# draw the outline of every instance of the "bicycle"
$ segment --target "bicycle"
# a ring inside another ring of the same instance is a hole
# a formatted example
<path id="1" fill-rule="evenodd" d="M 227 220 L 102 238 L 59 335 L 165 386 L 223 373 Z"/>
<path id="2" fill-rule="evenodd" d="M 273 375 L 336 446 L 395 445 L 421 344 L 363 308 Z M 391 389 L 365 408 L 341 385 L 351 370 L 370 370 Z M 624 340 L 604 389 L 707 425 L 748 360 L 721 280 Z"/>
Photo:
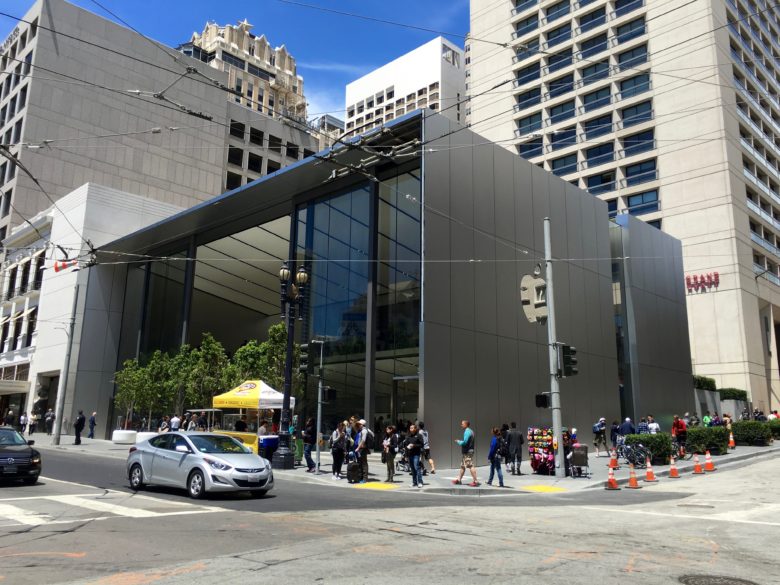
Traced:
<path id="1" fill-rule="evenodd" d="M 618 458 L 623 458 L 627 463 L 631 464 L 636 468 L 642 468 L 646 467 L 648 458 L 652 458 L 652 453 L 641 444 L 631 445 L 627 444 L 619 439 L 618 441 L 617 450 Z"/>
<path id="2" fill-rule="evenodd" d="M 675 437 L 673 437 L 672 442 L 672 452 L 677 460 L 689 460 L 693 458 L 694 453 L 692 449 L 688 449 L 687 442 L 681 442 Z"/>

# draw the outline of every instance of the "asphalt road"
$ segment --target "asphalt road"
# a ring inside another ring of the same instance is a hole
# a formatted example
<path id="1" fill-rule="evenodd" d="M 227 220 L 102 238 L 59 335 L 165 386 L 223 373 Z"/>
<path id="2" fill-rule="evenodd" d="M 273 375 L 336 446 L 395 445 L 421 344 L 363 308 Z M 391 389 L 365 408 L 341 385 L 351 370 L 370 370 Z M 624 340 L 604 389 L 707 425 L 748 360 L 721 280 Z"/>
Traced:
<path id="1" fill-rule="evenodd" d="M 9 485 L 0 488 L 0 584 L 29 585 L 71 583 L 98 585 L 186 585 L 251 582 L 318 583 L 384 583 L 410 578 L 432 585 L 466 581 L 473 583 L 540 583 L 555 585 L 596 582 L 606 585 L 640 582 L 647 585 L 675 583 L 684 574 L 736 576 L 762 585 L 776 583 L 780 568 L 771 543 L 780 539 L 780 496 L 775 488 L 780 480 L 780 467 L 770 458 L 710 475 L 663 481 L 636 491 L 581 490 L 558 494 L 499 493 L 507 495 L 479 497 L 406 490 L 388 492 L 350 488 L 299 475 L 292 479 L 277 477 L 276 488 L 262 500 L 240 494 L 193 501 L 181 490 L 151 489 L 135 494 L 127 487 L 123 460 L 44 450 L 44 479 L 35 486 Z"/>
<path id="2" fill-rule="evenodd" d="M 275 476 L 275 487 L 264 498 L 256 499 L 245 493 L 208 495 L 204 501 L 211 505 L 231 510 L 261 512 L 303 512 L 320 510 L 383 509 L 435 506 L 480 506 L 490 499 L 490 505 L 519 506 L 532 506 L 549 505 L 551 498 L 557 506 L 596 504 L 616 501 L 611 495 L 599 489 L 581 490 L 558 494 L 537 494 L 522 492 L 498 492 L 492 489 L 478 490 L 433 490 L 393 492 L 351 489 L 340 482 L 337 486 L 327 473 L 316 481 L 306 476 L 302 469 L 296 472 L 302 479 L 286 479 L 279 472 Z M 91 458 L 87 461 L 79 454 L 44 450 L 44 476 L 54 479 L 82 484 L 94 487 L 132 493 L 128 486 L 124 461 L 106 457 Z M 623 504 L 654 501 L 679 497 L 674 494 L 643 490 L 629 493 L 619 501 Z M 187 501 L 187 494 L 182 490 L 148 486 L 143 493 L 166 500 Z M 408 475 L 402 475 L 399 480 L 408 481 Z"/>

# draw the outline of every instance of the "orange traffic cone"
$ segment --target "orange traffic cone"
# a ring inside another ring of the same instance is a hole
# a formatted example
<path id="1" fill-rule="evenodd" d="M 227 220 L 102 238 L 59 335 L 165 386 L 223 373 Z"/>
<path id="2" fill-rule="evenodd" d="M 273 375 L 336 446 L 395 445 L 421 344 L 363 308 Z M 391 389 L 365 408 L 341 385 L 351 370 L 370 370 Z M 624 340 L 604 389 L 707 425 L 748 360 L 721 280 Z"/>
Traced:
<path id="1" fill-rule="evenodd" d="M 698 454 L 694 454 L 694 469 L 693 474 L 702 474 L 706 473 L 702 470 L 698 456 Z"/>
<path id="2" fill-rule="evenodd" d="M 613 449 L 612 452 L 610 461 L 608 465 L 609 468 L 613 470 L 616 469 L 620 469 L 619 463 L 618 462 L 617 453 L 615 449 Z"/>
<path id="3" fill-rule="evenodd" d="M 706 453 L 705 458 L 705 462 L 704 471 L 707 472 L 712 472 L 716 471 L 716 469 L 713 463 L 709 450 L 707 450 Z"/>
<path id="4" fill-rule="evenodd" d="M 658 480 L 655 476 L 652 468 L 650 456 L 647 459 L 646 471 L 646 475 L 645 482 L 658 482 Z"/>
<path id="5" fill-rule="evenodd" d="M 669 478 L 680 478 L 679 472 L 676 466 L 675 459 L 672 455 L 669 473 Z"/>
<path id="6" fill-rule="evenodd" d="M 607 482 L 605 486 L 605 490 L 618 490 L 622 489 L 618 486 L 614 476 L 614 471 L 611 467 L 609 470 Z"/>
<path id="7" fill-rule="evenodd" d="M 630 489 L 641 489 L 642 486 L 638 484 L 636 475 L 633 464 L 630 464 L 630 471 L 629 482 L 627 488 Z"/>
<path id="8" fill-rule="evenodd" d="M 729 436 L 729 441 L 728 445 L 729 449 L 735 449 L 736 446 L 733 434 L 734 433 L 730 431 Z"/>

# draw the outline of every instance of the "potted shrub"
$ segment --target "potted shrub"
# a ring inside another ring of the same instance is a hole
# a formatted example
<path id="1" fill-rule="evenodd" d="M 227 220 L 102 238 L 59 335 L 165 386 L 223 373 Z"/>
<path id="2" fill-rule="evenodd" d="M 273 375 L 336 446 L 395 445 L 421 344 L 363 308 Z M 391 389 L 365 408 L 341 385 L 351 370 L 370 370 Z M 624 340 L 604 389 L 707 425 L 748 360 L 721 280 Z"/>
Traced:
<path id="1" fill-rule="evenodd" d="M 744 445 L 760 445 L 758 446 L 768 445 L 772 438 L 772 431 L 769 422 L 757 421 L 739 421 L 732 424 L 732 430 L 736 443 Z"/>
<path id="2" fill-rule="evenodd" d="M 655 434 L 641 434 L 628 435 L 625 442 L 630 445 L 641 444 L 652 453 L 652 463 L 655 465 L 663 465 L 669 462 L 669 458 L 672 453 L 672 442 L 670 433 L 659 433 Z"/>
<path id="3" fill-rule="evenodd" d="M 688 429 L 687 442 L 688 450 L 699 454 L 703 454 L 709 450 L 712 455 L 719 455 L 728 453 L 728 445 L 729 433 L 727 428 L 718 426 L 720 427 L 693 427 Z"/>
<path id="4" fill-rule="evenodd" d="M 768 422 L 773 439 L 780 439 L 780 419 L 775 419 Z"/>

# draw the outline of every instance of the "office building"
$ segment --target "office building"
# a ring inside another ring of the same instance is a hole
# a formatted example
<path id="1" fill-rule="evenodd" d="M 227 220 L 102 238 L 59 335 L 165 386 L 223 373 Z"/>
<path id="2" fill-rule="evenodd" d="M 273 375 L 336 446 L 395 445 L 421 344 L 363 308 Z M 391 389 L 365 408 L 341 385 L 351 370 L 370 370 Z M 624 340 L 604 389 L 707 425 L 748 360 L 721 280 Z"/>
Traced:
<path id="1" fill-rule="evenodd" d="M 209 331 L 231 352 L 249 339 L 263 339 L 269 325 L 279 321 L 280 265 L 287 260 L 292 271 L 304 266 L 309 272 L 302 315 L 295 332 L 296 340 L 324 339 L 324 380 L 334 394 L 323 407 L 325 432 L 349 414 L 359 414 L 378 426 L 379 420 L 422 419 L 434 437 L 433 455 L 443 468 L 458 465 L 459 420 L 467 418 L 480 430 L 514 418 L 520 425 L 549 424 L 550 411 L 535 408 L 535 394 L 549 387 L 547 328 L 527 322 L 517 298 L 521 279 L 542 258 L 542 218 L 550 216 L 553 225 L 558 338 L 577 347 L 580 375 L 563 380 L 565 424 L 585 429 L 601 416 L 621 417 L 615 322 L 615 289 L 610 248 L 610 229 L 628 230 L 621 242 L 642 255 L 651 240 L 662 245 L 668 256 L 657 263 L 672 282 L 681 279 L 679 244 L 667 235 L 643 224 L 611 228 L 606 204 L 434 112 L 418 110 L 361 137 L 359 146 L 341 144 L 321 154 L 330 164 L 311 158 L 101 247 L 89 275 L 88 298 L 95 298 L 95 324 L 84 323 L 94 335 L 81 338 L 81 355 L 68 403 L 83 403 L 82 396 L 113 396 L 113 368 L 128 358 L 157 350 L 175 351 L 183 340 L 196 344 Z M 632 344 L 657 343 L 655 350 L 637 354 L 634 364 L 654 370 L 653 384 L 643 390 L 647 402 L 625 406 L 632 413 L 648 403 L 666 405 L 654 414 L 666 420 L 675 409 L 692 410 L 692 397 L 683 392 L 690 380 L 684 295 L 681 289 L 643 280 L 633 271 L 632 290 L 623 295 L 642 302 L 657 302 L 640 295 L 663 296 L 670 309 L 663 312 L 652 338 L 642 326 L 626 329 Z M 106 358 L 103 372 L 83 379 L 78 372 L 98 339 Z M 316 410 L 316 377 L 296 400 L 296 413 L 304 418 Z M 394 159 L 367 156 L 370 150 L 412 146 L 415 154 Z M 102 262 L 119 254 L 146 254 L 151 261 L 129 265 Z M 482 432 L 476 444 L 481 465 L 487 449 Z M 424 138 L 431 148 L 416 148 Z M 99 331 L 121 332 L 110 338 Z"/>
<path id="2" fill-rule="evenodd" d="M 385 65 L 348 84 L 346 88 L 346 135 L 360 134 L 395 118 L 419 108 L 428 108 L 435 111 L 440 111 L 456 122 L 462 122 L 465 109 L 459 102 L 465 97 L 465 69 L 462 49 L 442 37 L 438 37 Z"/>
<path id="3" fill-rule="evenodd" d="M 611 215 L 632 214 L 682 241 L 685 277 L 679 284 L 687 294 L 693 372 L 715 378 L 718 386 L 747 389 L 756 409 L 780 408 L 780 355 L 777 341 L 780 305 L 780 75 L 780 9 L 761 0 L 710 0 L 692 3 L 669 3 L 663 0 L 519 0 L 505 4 L 476 0 L 471 3 L 471 38 L 465 50 L 469 69 L 470 125 L 477 132 L 607 202 Z"/>
<path id="4" fill-rule="evenodd" d="M 48 208 L 55 200 L 88 181 L 186 208 L 292 163 L 320 149 L 319 136 L 305 122 L 305 102 L 293 59 L 282 49 L 271 49 L 263 39 L 252 37 L 245 22 L 237 27 L 207 26 L 203 36 L 196 36 L 204 49 L 192 43 L 197 59 L 155 42 L 113 22 L 61 0 L 37 0 L 0 46 L 0 141 L 10 152 L 0 156 L 0 239 L 7 235 L 12 227 Z M 254 47 L 277 66 L 267 65 L 268 92 L 253 73 L 262 57 L 246 58 L 246 72 L 238 74 L 241 50 L 232 46 L 241 34 L 248 49 Z M 14 163 L 13 156 L 39 181 L 40 187 Z M 220 31 L 232 40 L 226 49 Z M 241 97 L 230 90 L 241 86 Z M 292 117 L 268 114 L 277 111 Z"/>
<path id="5" fill-rule="evenodd" d="M 70 385 L 90 388 L 96 372 L 113 367 L 115 356 L 100 350 L 104 343 L 110 344 L 111 332 L 99 329 L 99 324 L 106 318 L 101 313 L 96 320 L 88 318 L 96 304 L 93 296 L 101 289 L 94 287 L 88 292 L 87 283 L 90 272 L 84 268 L 90 258 L 86 239 L 96 247 L 181 211 L 180 207 L 90 183 L 76 189 L 26 223 L 14 229 L 4 242 L 9 263 L 4 269 L 2 295 L 0 299 L 0 412 L 34 412 L 40 416 L 49 408 L 54 408 L 69 345 L 71 350 L 71 364 L 81 363 L 77 378 L 75 369 L 70 369 Z M 99 411 L 103 417 L 109 410 L 110 396 L 94 394 L 79 394 L 80 402 L 77 406 L 66 400 L 64 422 L 75 420 L 72 414 L 80 408 L 86 412 Z M 88 347 L 89 356 L 81 356 L 81 347 Z M 69 328 L 72 321 L 74 325 L 72 341 Z M 65 252 L 76 262 L 65 261 Z M 126 258 L 116 255 L 115 262 Z"/>

